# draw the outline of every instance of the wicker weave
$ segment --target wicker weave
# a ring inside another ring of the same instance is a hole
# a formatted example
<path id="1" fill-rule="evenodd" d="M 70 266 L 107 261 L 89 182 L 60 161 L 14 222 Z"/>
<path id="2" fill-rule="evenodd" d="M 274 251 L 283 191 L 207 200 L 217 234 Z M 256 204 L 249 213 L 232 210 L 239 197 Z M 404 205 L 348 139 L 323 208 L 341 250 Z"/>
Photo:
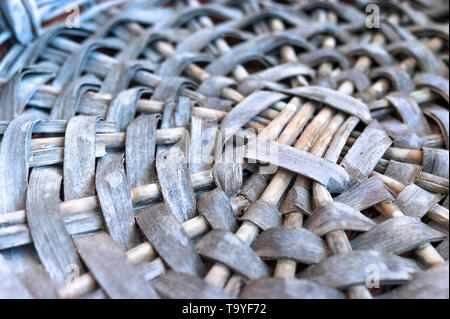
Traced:
<path id="1" fill-rule="evenodd" d="M 448 184 L 449 176 L 448 1 L 201 1 L 58 1 L 14 0 L 0 4 L 0 43 L 2 47 L 0 71 L 0 298 L 417 298 L 449 298 L 448 233 Z M 79 28 L 72 23 L 80 17 Z"/>

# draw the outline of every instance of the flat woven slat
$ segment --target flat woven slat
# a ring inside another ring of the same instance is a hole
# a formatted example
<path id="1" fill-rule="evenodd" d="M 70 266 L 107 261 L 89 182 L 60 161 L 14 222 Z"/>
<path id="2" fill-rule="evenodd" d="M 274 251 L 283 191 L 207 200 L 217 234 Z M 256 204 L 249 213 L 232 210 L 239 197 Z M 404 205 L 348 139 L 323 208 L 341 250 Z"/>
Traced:
<path id="1" fill-rule="evenodd" d="M 449 177 L 449 60 L 448 3 L 441 1 L 333 1 L 109 0 L 63 1 L 13 0 L 0 3 L 0 298 L 351 298 L 448 298 L 448 282 Z M 370 284 L 368 269 L 379 275 L 379 287 Z M 368 4 L 379 7 L 379 16 L 369 16 Z"/>

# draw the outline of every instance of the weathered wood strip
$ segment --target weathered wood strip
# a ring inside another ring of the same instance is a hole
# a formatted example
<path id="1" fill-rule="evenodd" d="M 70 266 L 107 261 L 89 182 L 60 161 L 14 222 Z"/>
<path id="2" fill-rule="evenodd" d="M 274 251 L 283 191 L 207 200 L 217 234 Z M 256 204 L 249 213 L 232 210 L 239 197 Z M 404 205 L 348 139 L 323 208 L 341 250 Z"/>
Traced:
<path id="1" fill-rule="evenodd" d="M 403 92 L 411 92 L 414 88 L 414 83 L 407 72 L 396 66 L 381 66 L 371 71 L 369 75 L 370 79 L 383 78 L 388 78 L 391 84 L 396 91 Z"/>
<path id="2" fill-rule="evenodd" d="M 207 120 L 196 116 L 191 116 L 190 129 L 189 158 L 189 170 L 191 174 L 206 170 L 211 169 L 213 162 L 214 143 L 218 130 L 218 125 L 216 121 Z"/>
<path id="3" fill-rule="evenodd" d="M 269 276 L 269 272 L 268 268 L 264 263 L 253 251 L 253 250 L 232 233 L 222 230 L 215 229 L 209 232 L 196 243 L 196 248 L 199 254 L 204 257 L 216 261 L 220 262 L 236 272 L 248 278 L 252 279 Z M 220 246 L 220 250 L 216 248 Z"/>
<path id="4" fill-rule="evenodd" d="M 245 151 L 245 157 L 251 159 L 272 164 L 305 176 L 324 185 L 331 193 L 338 193 L 344 191 L 349 185 L 350 177 L 343 167 L 322 158 L 301 150 L 299 150 L 293 147 L 273 142 L 259 141 L 258 139 L 257 144 L 253 141 L 249 142 Z"/>
<path id="5" fill-rule="evenodd" d="M 242 127 L 255 116 L 276 102 L 286 97 L 286 95 L 278 93 L 266 91 L 256 91 L 247 97 L 233 108 L 225 117 L 222 121 L 220 127 L 220 131 L 222 140 L 220 144 L 224 145 L 229 138 L 239 131 L 240 128 Z"/>
<path id="6" fill-rule="evenodd" d="M 300 96 L 321 103 L 323 103 L 345 113 L 356 116 L 363 122 L 367 124 L 372 120 L 368 106 L 362 102 L 348 95 L 327 88 L 316 86 L 305 86 L 303 87 L 298 87 L 291 89 L 284 90 L 281 92 L 288 94 Z"/>
<path id="7" fill-rule="evenodd" d="M 366 90 L 370 85 L 370 81 L 366 74 L 358 70 L 354 69 L 348 69 L 342 71 L 337 75 L 335 79 L 333 79 L 336 83 L 334 87 L 338 87 L 346 81 L 350 81 L 358 92 L 362 92 Z"/>
<path id="8" fill-rule="evenodd" d="M 212 58 L 207 56 L 199 53 L 187 52 L 183 52 L 181 53 L 177 53 L 173 55 L 164 61 L 160 66 L 158 70 L 158 75 L 162 77 L 175 77 L 180 76 L 183 71 L 192 63 L 205 62 L 210 62 Z"/>
<path id="9" fill-rule="evenodd" d="M 100 232 L 95 234 L 76 238 L 75 243 L 80 254 L 83 260 L 95 278 L 110 298 L 117 299 L 153 299 L 158 297 L 152 286 L 139 276 L 137 270 L 130 262 L 125 253 L 109 235 L 104 232 Z"/>
<path id="10" fill-rule="evenodd" d="M 421 218 L 433 207 L 443 198 L 440 195 L 431 193 L 414 184 L 410 184 L 401 191 L 396 198 L 397 203 L 402 212 L 406 215 L 417 218 Z"/>
<path id="11" fill-rule="evenodd" d="M 73 266 L 77 267 L 81 272 L 83 268 L 71 238 L 66 228 L 59 209 L 61 182 L 62 177 L 61 172 L 58 168 L 48 167 L 33 169 L 30 178 L 27 194 L 27 219 L 34 245 L 38 253 L 39 257 L 45 268 L 53 280 L 60 284 L 64 283 L 67 275 L 67 268 Z"/>
<path id="12" fill-rule="evenodd" d="M 62 216 L 66 228 L 70 235 L 74 236 L 104 229 L 104 221 L 101 212 L 97 211 L 88 211 L 83 213 L 71 214 Z M 33 242 L 28 224 L 18 224 L 5 227 L 0 227 L 0 250 L 26 245 Z"/>
<path id="13" fill-rule="evenodd" d="M 202 193 L 198 195 L 197 200 L 197 208 L 199 215 L 203 216 L 208 222 L 213 229 L 222 229 L 230 231 L 235 232 L 237 228 L 237 221 L 233 213 L 229 198 L 225 193 L 218 188 L 211 191 Z"/>
<path id="14" fill-rule="evenodd" d="M 37 64 L 18 71 L 12 76 L 6 84 L 2 85 L 2 89 L 0 92 L 0 99 L 2 102 L 2 112 L 0 115 L 0 120 L 12 120 L 22 114 L 30 98 L 43 84 L 52 79 L 55 75 L 55 68 L 52 66 L 43 66 Z"/>
<path id="15" fill-rule="evenodd" d="M 76 114 L 81 97 L 88 91 L 97 91 L 99 88 L 101 83 L 93 74 L 89 74 L 82 77 L 78 78 L 65 87 L 61 93 L 56 99 L 53 105 L 50 115 L 50 119 L 59 119 L 68 120 Z"/>
<path id="16" fill-rule="evenodd" d="M 212 171 L 215 183 L 217 187 L 226 193 L 229 198 L 236 196 L 238 192 L 241 188 L 243 181 L 243 169 L 242 164 L 238 161 L 234 162 L 235 159 L 229 159 L 232 161 L 227 163 L 227 159 L 225 155 L 225 159 L 217 159 L 214 164 Z"/>
<path id="17" fill-rule="evenodd" d="M 153 115 L 140 115 L 129 124 L 126 130 L 125 154 L 126 162 L 126 174 L 129 187 L 135 187 L 153 183 L 156 178 L 155 168 L 156 132 L 158 121 L 160 117 L 157 113 Z"/>
<path id="18" fill-rule="evenodd" d="M 388 48 L 389 52 L 394 55 L 402 54 L 415 59 L 418 67 L 424 72 L 443 76 L 448 74 L 448 68 L 444 64 L 432 51 L 425 43 L 420 42 L 417 40 L 411 40 L 407 41 L 398 41 L 392 44 Z"/>
<path id="19" fill-rule="evenodd" d="M 390 294 L 389 299 L 449 299 L 449 264 L 447 261 L 445 264 L 437 266 L 420 273 L 416 274 L 412 280 L 404 285 L 396 289 Z"/>
<path id="20" fill-rule="evenodd" d="M 449 196 L 448 194 L 442 204 L 442 206 L 448 209 L 449 207 Z"/>
<path id="21" fill-rule="evenodd" d="M 167 98 L 161 123 L 161 128 L 182 127 L 187 127 L 190 121 L 193 102 L 188 98 L 181 96 L 175 97 Z"/>
<path id="22" fill-rule="evenodd" d="M 358 118 L 354 116 L 349 116 L 345 121 L 339 128 L 336 132 L 324 156 L 324 158 L 332 162 L 337 163 L 343 148 L 351 133 L 359 122 Z"/>
<path id="23" fill-rule="evenodd" d="M 9 125 L 3 137 L 0 147 L 0 214 L 25 208 L 27 183 L 28 181 L 30 149 L 29 145 L 31 137 L 32 127 L 46 114 L 39 112 L 29 112 L 23 114 L 12 121 Z"/>
<path id="24" fill-rule="evenodd" d="M 376 225 L 373 221 L 359 212 L 348 206 L 339 202 L 330 202 L 320 206 L 315 209 L 305 223 L 305 228 L 312 232 L 318 236 L 321 237 L 333 231 L 338 230 L 368 231 Z"/>
<path id="25" fill-rule="evenodd" d="M 198 92 L 203 94 L 207 96 L 217 97 L 221 97 L 222 91 L 228 87 L 235 86 L 237 82 L 233 79 L 228 77 L 220 76 L 213 76 L 201 83 L 197 90 Z"/>
<path id="26" fill-rule="evenodd" d="M 47 273 L 42 265 L 36 265 L 38 264 L 29 266 L 26 271 L 21 272 L 18 276 L 27 289 L 34 298 L 39 299 L 58 299 L 59 297 L 56 290 L 57 288 L 57 283 L 51 280 Z"/>
<path id="27" fill-rule="evenodd" d="M 0 145 L 0 214 L 6 213 L 7 211 L 24 209 L 26 204 L 26 194 L 29 170 L 30 144 L 32 128 L 40 119 L 45 118 L 45 113 L 35 110 L 31 110 L 25 112 L 10 123 Z M 13 264 L 17 271 L 23 270 L 27 267 L 37 262 L 36 253 L 32 246 L 23 246 L 5 252 L 5 257 Z"/>
<path id="28" fill-rule="evenodd" d="M 413 132 L 411 132 L 407 125 L 401 122 L 395 118 L 387 116 L 380 124 L 386 131 L 391 138 L 392 136 L 394 146 L 403 148 L 420 149 L 423 145 L 423 139 Z"/>
<path id="29" fill-rule="evenodd" d="M 54 147 L 54 148 L 34 150 L 30 152 L 29 163 L 29 167 L 36 167 L 53 165 L 65 162 L 64 161 L 64 147 Z M 106 151 L 104 144 L 97 144 L 95 148 L 95 158 L 106 156 Z"/>
<path id="30" fill-rule="evenodd" d="M 108 121 L 112 121 L 116 123 L 116 132 L 124 132 L 129 124 L 135 116 L 138 101 L 143 94 L 151 92 L 146 88 L 138 87 L 122 91 L 117 95 L 111 103 L 108 109 L 106 119 Z"/>
<path id="31" fill-rule="evenodd" d="M 169 210 L 165 204 L 158 204 L 153 206 L 139 210 L 136 216 L 136 220 L 140 228 L 154 248 L 169 266 L 176 271 L 201 276 L 205 272 L 205 268 L 190 239 L 183 229 L 181 224 Z"/>
<path id="32" fill-rule="evenodd" d="M 229 25 L 219 25 L 210 28 L 206 28 L 197 30 L 196 31 L 180 41 L 177 45 L 176 50 L 179 52 L 198 52 L 202 50 L 206 46 L 212 50 L 217 50 L 209 44 L 216 39 L 222 38 L 226 36 L 230 36 L 234 37 L 238 39 L 250 39 L 250 34 L 246 32 L 240 30 L 234 29 Z"/>
<path id="33" fill-rule="evenodd" d="M 355 251 L 345 254 L 340 254 L 327 258 L 320 263 L 309 267 L 299 274 L 299 278 L 308 280 L 337 289 L 344 289 L 352 286 L 365 284 L 368 274 L 366 270 L 368 266 L 377 267 L 380 285 L 389 284 L 399 284 L 407 282 L 412 279 L 413 274 L 421 271 L 417 264 L 412 260 L 396 256 L 391 254 L 370 250 L 365 251 Z"/>
<path id="34" fill-rule="evenodd" d="M 32 297 L 30 293 L 26 288 L 22 282 L 16 276 L 11 269 L 9 264 L 0 252 L 0 299 L 7 299 L 5 298 L 14 299 L 31 299 Z"/>
<path id="35" fill-rule="evenodd" d="M 173 148 L 159 151 L 156 158 L 156 168 L 160 187 L 166 204 L 174 216 L 181 222 L 183 222 L 195 216 L 196 208 L 196 204 L 194 192 L 188 169 L 186 164 L 186 160 L 182 151 L 176 147 Z"/>
<path id="36" fill-rule="evenodd" d="M 388 176 L 394 179 L 403 184 L 408 185 L 411 183 L 414 183 L 422 168 L 421 166 L 415 164 L 399 162 L 394 160 L 390 160 L 388 165 L 384 173 L 384 175 Z"/>
<path id="37" fill-rule="evenodd" d="M 432 134 L 432 131 L 423 113 L 415 100 L 411 96 L 406 93 L 402 92 L 396 92 L 391 94 L 385 97 L 394 107 L 400 116 L 402 120 L 408 127 L 411 131 L 415 133 L 419 136 L 423 136 Z"/>
<path id="38" fill-rule="evenodd" d="M 264 191 L 268 184 L 267 178 L 263 175 L 262 174 L 254 173 L 246 180 L 242 187 L 242 188 L 238 194 L 242 196 L 251 203 L 257 201 Z"/>
<path id="39" fill-rule="evenodd" d="M 340 291 L 327 286 L 318 284 L 307 280 L 282 278 L 262 278 L 260 279 L 251 280 L 243 289 L 239 296 L 240 298 L 247 299 L 344 299 L 345 295 Z"/>
<path id="40" fill-rule="evenodd" d="M 391 65 L 395 63 L 394 59 L 387 51 L 382 45 L 374 43 L 359 43 L 352 41 L 352 42 L 338 49 L 342 52 L 347 56 L 365 56 L 369 57 L 375 61 L 379 65 Z"/>
<path id="41" fill-rule="evenodd" d="M 416 87 L 420 88 L 422 87 L 426 87 L 430 89 L 434 92 L 438 94 L 443 98 L 449 103 L 449 80 L 439 75 L 431 73 L 419 73 L 414 77 L 414 81 L 416 85 Z"/>
<path id="42" fill-rule="evenodd" d="M 241 217 L 238 217 L 239 220 L 244 221 L 250 221 L 264 231 L 281 225 L 282 219 L 276 207 L 267 202 L 262 200 L 258 200 L 250 205 Z"/>
<path id="43" fill-rule="evenodd" d="M 312 207 L 311 196 L 310 190 L 305 188 L 301 185 L 296 185 L 296 182 L 291 188 L 278 209 L 281 215 L 299 211 L 307 215 L 310 215 L 312 211 Z"/>
<path id="44" fill-rule="evenodd" d="M 338 196 L 334 198 L 334 201 L 342 203 L 347 205 L 351 207 L 357 211 L 361 211 L 368 208 L 380 203 L 387 201 L 388 202 L 392 202 L 394 199 L 388 189 L 383 182 L 379 177 L 371 177 L 363 182 L 352 187 Z"/>
<path id="45" fill-rule="evenodd" d="M 331 48 L 324 48 L 315 50 L 300 55 L 300 61 L 312 67 L 316 67 L 322 63 L 326 62 L 331 63 L 336 63 L 340 68 L 345 70 L 350 68 L 351 63 L 343 54 L 336 50 Z"/>
<path id="46" fill-rule="evenodd" d="M 328 256 L 325 241 L 308 230 L 302 228 L 283 226 L 279 226 L 262 232 L 252 245 L 252 247 L 257 255 L 266 260 L 289 259 L 304 264 L 316 264 Z"/>
<path id="47" fill-rule="evenodd" d="M 437 246 L 436 249 L 441 256 L 446 260 L 450 259 L 449 258 L 449 238 L 447 237 L 444 241 Z"/>
<path id="48" fill-rule="evenodd" d="M 94 116 L 87 116 L 79 115 L 70 119 L 68 123 L 64 141 L 64 200 L 70 200 L 95 195 L 96 135 L 96 128 L 97 118 Z"/>
<path id="49" fill-rule="evenodd" d="M 124 149 L 126 142 L 126 132 L 115 132 L 111 133 L 104 133 L 96 134 L 96 156 L 100 156 L 99 151 L 103 148 L 118 150 L 119 149 Z M 180 128 L 158 129 L 156 132 L 156 144 L 173 144 L 181 141 L 185 133 L 185 128 L 179 127 Z M 40 151 L 51 148 L 58 148 L 64 146 L 65 138 L 63 137 L 48 137 L 44 138 L 35 138 L 31 139 L 30 144 L 32 154 L 36 151 Z"/>
<path id="50" fill-rule="evenodd" d="M 160 259 L 159 257 L 151 261 L 143 263 L 144 264 L 137 265 L 137 270 L 140 275 L 148 282 L 152 283 L 160 277 L 165 274 L 166 270 L 164 263 L 161 258 Z"/>
<path id="51" fill-rule="evenodd" d="M 439 149 L 433 148 L 423 147 L 423 171 L 435 175 L 440 176 L 444 178 L 449 179 L 449 150 Z"/>
<path id="52" fill-rule="evenodd" d="M 224 292 L 224 291 L 209 284 L 201 278 L 183 273 L 173 271 L 169 271 L 152 285 L 161 297 L 173 299 L 228 299 L 231 297 Z"/>
<path id="53" fill-rule="evenodd" d="M 439 241 L 446 237 L 446 234 L 440 232 L 433 229 L 420 221 L 419 219 L 406 216 L 402 216 L 389 219 L 377 225 L 366 233 L 360 235 L 350 242 L 354 250 L 366 250 L 371 249 L 398 255 L 408 251 L 410 251 L 426 243 Z"/>
<path id="54" fill-rule="evenodd" d="M 442 107 L 438 105 L 432 105 L 423 109 L 424 114 L 430 117 L 438 124 L 445 141 L 445 145 L 448 151 L 449 147 L 449 132 L 450 128 L 449 119 L 449 110 L 446 108 Z"/>
<path id="55" fill-rule="evenodd" d="M 65 133 L 67 128 L 68 120 L 42 120 L 34 125 L 33 130 L 32 128 L 32 133 Z M 110 133 L 115 131 L 115 123 L 111 122 L 103 121 L 99 121 L 97 124 L 97 128 L 96 133 Z M 3 135 L 6 131 L 7 128 L 10 123 L 9 121 L 0 121 L 0 135 Z"/>
<path id="56" fill-rule="evenodd" d="M 291 63 L 286 63 L 275 66 L 258 72 L 253 74 L 252 77 L 259 79 L 271 81 L 275 82 L 292 77 L 299 76 L 299 75 L 308 77 L 313 78 L 316 72 L 310 66 L 296 62 Z"/>
<path id="57" fill-rule="evenodd" d="M 107 231 L 111 236 L 119 245 L 124 250 L 130 249 L 138 244 L 138 235 L 134 219 L 133 205 L 123 166 L 123 153 L 110 153 L 99 161 L 96 173 L 96 188 L 98 197 L 105 222 Z"/>
<path id="58" fill-rule="evenodd" d="M 314 48 L 310 43 L 302 39 L 287 32 L 282 33 L 274 34 L 265 34 L 250 40 L 234 47 L 229 51 L 221 55 L 211 63 L 208 66 L 205 70 L 209 73 L 215 75 L 226 75 L 236 68 L 236 66 L 240 65 L 248 61 L 256 59 L 267 65 L 274 64 L 274 62 L 269 55 L 264 54 L 270 51 L 281 47 L 284 45 L 290 45 L 307 50 Z"/>
<path id="59" fill-rule="evenodd" d="M 255 91 L 267 88 L 272 88 L 275 90 L 285 89 L 287 87 L 279 82 L 285 79 L 292 78 L 299 76 L 303 76 L 309 78 L 313 78 L 315 72 L 310 67 L 300 63 L 287 63 L 265 69 L 265 70 L 255 73 L 248 77 L 243 80 L 239 85 L 238 90 L 245 95 L 248 95 Z"/>
<path id="60" fill-rule="evenodd" d="M 370 174 L 374 169 L 381 158 L 392 143 L 392 141 L 377 121 L 372 121 L 363 131 L 349 150 L 342 161 L 341 166 L 349 173 L 352 178 L 352 183 L 363 182 Z"/>
<path id="61" fill-rule="evenodd" d="M 89 197 L 77 200 L 61 203 L 60 208 L 64 215 L 64 217 L 69 224 L 73 222 L 76 224 L 77 222 L 87 218 L 98 221 L 97 216 L 102 216 L 96 209 L 100 208 L 97 196 Z M 150 184 L 138 187 L 132 189 L 133 203 L 136 205 L 145 204 L 151 201 L 157 200 L 162 197 L 158 184 Z M 8 226 L 24 224 L 26 223 L 26 214 L 24 210 L 20 210 L 0 215 L 0 226 Z M 214 185 L 210 170 L 191 175 L 191 179 L 195 190 L 201 190 L 215 186 Z M 9 227 L 0 227 L 0 229 L 6 229 Z"/>

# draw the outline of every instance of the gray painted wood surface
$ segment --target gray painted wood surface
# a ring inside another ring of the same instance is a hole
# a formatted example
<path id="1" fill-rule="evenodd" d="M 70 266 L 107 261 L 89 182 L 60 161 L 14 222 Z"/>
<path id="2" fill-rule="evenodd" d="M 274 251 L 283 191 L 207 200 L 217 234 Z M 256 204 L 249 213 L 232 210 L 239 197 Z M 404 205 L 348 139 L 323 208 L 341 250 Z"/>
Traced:
<path id="1" fill-rule="evenodd" d="M 221 143 L 222 146 L 232 136 L 252 118 L 256 115 L 276 102 L 286 97 L 285 95 L 278 93 L 266 91 L 256 91 L 247 97 L 233 108 L 222 121 L 220 127 L 221 137 L 223 140 Z"/>
<path id="2" fill-rule="evenodd" d="M 96 173 L 96 188 L 107 231 L 111 236 L 119 245 L 124 250 L 130 249 L 138 244 L 138 234 L 134 219 L 133 205 L 123 166 L 123 153 L 110 153 L 99 161 Z"/>
<path id="3" fill-rule="evenodd" d="M 333 231 L 338 230 L 368 231 L 376 225 L 374 221 L 347 205 L 333 201 L 320 206 L 315 209 L 305 223 L 305 228 L 312 232 L 318 236 L 321 237 Z"/>
<path id="4" fill-rule="evenodd" d="M 281 204 L 278 211 L 282 214 L 286 214 L 291 212 L 295 212 L 299 211 L 306 214 L 306 215 L 310 215 L 312 211 L 311 194 L 310 190 L 306 189 L 300 185 L 294 184 L 291 188 Z"/>
<path id="5" fill-rule="evenodd" d="M 291 171 L 305 176 L 324 185 L 331 193 L 341 192 L 347 188 L 350 181 L 350 177 L 343 167 L 307 152 L 299 150 L 293 147 L 273 142 L 267 142 L 258 140 L 257 144 L 253 141 L 249 142 L 245 151 L 245 157 L 250 159 L 268 163 Z"/>
<path id="6" fill-rule="evenodd" d="M 199 277 L 173 271 L 169 271 L 157 281 L 153 285 L 155 289 L 162 297 L 172 299 L 227 299 L 231 297 L 224 292 L 224 291 L 216 287 L 212 286 Z"/>
<path id="7" fill-rule="evenodd" d="M 198 195 L 197 200 L 197 208 L 199 215 L 203 216 L 208 222 L 213 229 L 222 229 L 234 232 L 236 231 L 238 226 L 237 221 L 233 213 L 231 205 L 229 199 L 225 193 L 218 188 L 215 188 L 214 190 L 207 192 L 202 193 Z"/>
<path id="8" fill-rule="evenodd" d="M 328 105 L 338 110 L 348 114 L 357 116 L 361 121 L 367 124 L 372 120 L 368 106 L 359 100 L 352 97 L 328 88 L 325 88 L 317 86 L 304 86 L 282 91 L 286 93 L 296 95 Z"/>
<path id="9" fill-rule="evenodd" d="M 379 251 L 386 252 L 398 255 L 411 250 L 426 243 L 439 241 L 446 237 L 446 234 L 440 232 L 435 230 L 423 223 L 418 219 L 406 216 L 402 216 L 386 220 L 365 233 L 358 236 L 350 242 L 354 250 L 366 250 L 371 249 Z"/>
<path id="10" fill-rule="evenodd" d="M 403 184 L 408 185 L 415 182 L 417 177 L 420 172 L 422 167 L 418 165 L 407 163 L 399 162 L 394 160 L 390 160 L 385 172 L 384 171 L 384 175 L 388 176 L 394 179 Z"/>
<path id="11" fill-rule="evenodd" d="M 246 299 L 344 299 L 345 295 L 338 290 L 306 280 L 296 279 L 272 278 L 263 278 L 249 281 L 238 297 Z"/>
<path id="12" fill-rule="evenodd" d="M 267 186 L 268 184 L 267 179 L 264 175 L 255 173 L 249 177 L 243 185 L 242 188 L 238 194 L 242 196 L 250 202 L 254 202 L 258 200 Z"/>
<path id="13" fill-rule="evenodd" d="M 52 279 L 59 284 L 63 284 L 68 274 L 67 269 L 74 266 L 82 271 L 83 267 L 70 236 L 66 228 L 60 212 L 60 194 L 62 174 L 60 169 L 51 167 L 33 169 L 30 178 L 27 194 L 27 218 L 34 246 L 38 253 L 40 260 Z"/>
<path id="14" fill-rule="evenodd" d="M 269 272 L 268 268 L 260 258 L 255 254 L 253 250 L 232 233 L 222 230 L 213 230 L 209 232 L 196 243 L 196 249 L 200 255 L 206 258 L 221 262 L 228 267 L 238 273 L 248 278 L 252 279 L 269 276 Z M 216 248 L 220 246 L 220 250 Z"/>
<path id="15" fill-rule="evenodd" d="M 412 279 L 413 274 L 421 271 L 417 264 L 412 260 L 372 250 L 356 251 L 346 254 L 335 255 L 326 259 L 320 263 L 309 267 L 299 274 L 299 278 L 309 280 L 335 288 L 343 289 L 351 286 L 365 284 L 368 274 L 369 276 L 368 267 L 376 267 L 379 275 L 380 284 L 401 284 L 407 282 Z"/>
<path id="16" fill-rule="evenodd" d="M 368 208 L 380 203 L 385 202 L 392 202 L 394 199 L 388 189 L 383 182 L 379 177 L 371 177 L 365 181 L 354 186 L 342 193 L 338 196 L 333 199 L 336 201 L 345 204 L 349 206 L 358 211 L 361 211 Z"/>
<path id="17" fill-rule="evenodd" d="M 238 162 L 222 162 L 219 160 L 214 163 L 213 169 L 213 173 L 214 181 L 217 187 L 224 191 L 230 198 L 235 196 L 241 188 L 243 181 L 243 171 L 242 164 Z"/>
<path id="18" fill-rule="evenodd" d="M 401 287 L 394 290 L 390 295 L 390 299 L 449 299 L 449 265 L 447 261 L 445 264 L 437 266 L 416 275 L 412 280 Z"/>
<path id="19" fill-rule="evenodd" d="M 75 239 L 75 243 L 80 254 L 87 267 L 93 275 L 99 284 L 110 298 L 116 299 L 120 298 L 131 299 L 136 299 L 147 298 L 151 299 L 158 298 L 158 296 L 150 284 L 149 284 L 138 274 L 137 270 L 128 259 L 125 253 L 107 233 L 100 232 L 96 234 L 80 237 Z"/>
<path id="20" fill-rule="evenodd" d="M 341 164 L 345 169 L 353 178 L 353 184 L 364 181 L 374 169 L 392 142 L 388 135 L 378 123 L 374 120 L 366 127 L 349 150 L 342 161 Z"/>
<path id="21" fill-rule="evenodd" d="M 176 271 L 182 272 L 194 275 L 202 275 L 206 269 L 197 253 L 191 240 L 184 231 L 181 224 L 169 210 L 165 204 L 157 204 L 156 205 L 141 209 L 137 214 L 136 219 L 140 228 L 154 248 L 169 266 Z"/>
<path id="22" fill-rule="evenodd" d="M 449 177 L 449 151 L 444 149 L 440 149 L 424 147 L 423 150 L 423 171 L 448 179 Z"/>
<path id="23" fill-rule="evenodd" d="M 258 226 L 260 229 L 265 230 L 281 225 L 282 219 L 276 207 L 262 200 L 258 200 L 250 205 L 241 217 L 238 217 L 239 220 L 244 221 L 249 221 Z"/>
<path id="24" fill-rule="evenodd" d="M 8 298 L 15 299 L 31 299 L 32 297 L 30 293 L 24 285 L 11 269 L 10 265 L 2 255 L 0 252 L 0 299 Z"/>
<path id="25" fill-rule="evenodd" d="M 313 233 L 305 229 L 301 228 L 283 226 L 279 226 L 262 232 L 255 241 L 252 246 L 257 255 L 264 259 L 270 260 L 277 259 L 289 259 L 304 264 L 312 264 L 317 263 L 327 257 L 328 253 L 324 240 L 317 236 Z"/>
<path id="26" fill-rule="evenodd" d="M 64 157 L 63 161 L 64 173 L 64 200 L 70 200 L 95 195 L 95 180 L 96 152 L 96 130 L 97 118 L 93 116 L 87 116 L 79 115 L 70 119 L 67 126 L 64 142 Z"/>
<path id="27" fill-rule="evenodd" d="M 158 113 L 153 115 L 140 115 L 127 126 L 126 133 L 125 149 L 126 167 L 126 172 L 128 183 L 131 188 L 148 184 L 154 183 L 156 179 L 155 164 L 156 136 L 156 132 L 157 126 L 160 116 Z"/>
<path id="28" fill-rule="evenodd" d="M 412 217 L 421 218 L 437 203 L 442 199 L 442 196 L 427 191 L 419 187 L 414 184 L 410 184 L 401 192 L 397 195 L 396 200 L 397 203 L 402 212 L 407 215 Z"/>
<path id="29" fill-rule="evenodd" d="M 195 216 L 196 208 L 196 204 L 194 192 L 184 154 L 178 147 L 172 147 L 172 148 L 159 151 L 156 158 L 156 167 L 159 183 L 164 200 L 166 204 L 174 216 L 181 222 L 183 222 Z"/>

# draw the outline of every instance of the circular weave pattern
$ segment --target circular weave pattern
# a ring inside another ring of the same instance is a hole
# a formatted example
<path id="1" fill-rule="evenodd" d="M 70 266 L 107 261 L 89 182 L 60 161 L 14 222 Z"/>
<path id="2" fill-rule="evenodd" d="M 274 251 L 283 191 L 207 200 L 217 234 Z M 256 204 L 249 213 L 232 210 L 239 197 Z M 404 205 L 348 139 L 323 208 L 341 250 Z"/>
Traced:
<path id="1" fill-rule="evenodd" d="M 448 298 L 449 92 L 449 62 L 448 1 L 272 1 L 266 0 L 162 1 L 59 1 L 13 0 L 0 3 L 0 298 L 367 298 Z"/>

